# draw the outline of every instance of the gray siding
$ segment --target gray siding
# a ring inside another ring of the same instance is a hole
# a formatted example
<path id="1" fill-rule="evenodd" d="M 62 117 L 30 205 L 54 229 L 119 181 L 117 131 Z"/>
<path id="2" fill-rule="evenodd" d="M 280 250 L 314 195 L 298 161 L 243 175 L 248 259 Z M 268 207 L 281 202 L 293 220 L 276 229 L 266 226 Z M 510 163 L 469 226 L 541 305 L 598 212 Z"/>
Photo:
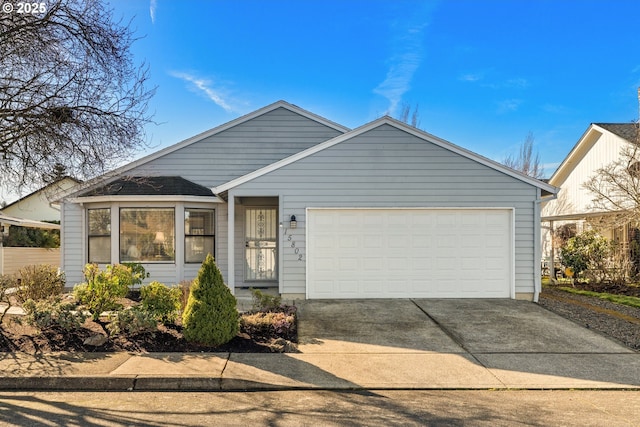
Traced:
<path id="1" fill-rule="evenodd" d="M 71 287 L 83 281 L 83 276 L 82 272 L 85 258 L 83 236 L 84 235 L 83 208 L 79 205 L 75 204 L 63 203 L 61 209 L 62 227 L 61 246 L 61 265 L 66 277 L 66 286 Z"/>
<path id="2" fill-rule="evenodd" d="M 298 229 L 288 231 L 303 257 L 306 251 L 305 236 L 305 207 L 515 207 L 515 281 L 516 293 L 534 293 L 534 202 L 538 190 L 533 186 L 388 125 L 383 125 L 372 130 L 241 185 L 230 191 L 230 195 L 280 195 L 283 208 L 279 218 L 286 223 L 292 213 L 297 217 Z M 283 245 L 283 293 L 305 293 L 305 262 L 300 262 L 288 243 L 281 238 Z"/>
<path id="3" fill-rule="evenodd" d="M 178 175 L 204 186 L 211 187 L 222 184 L 341 134 L 341 132 L 283 108 L 279 108 L 168 154 L 128 172 L 129 175 Z"/>
<path id="4" fill-rule="evenodd" d="M 130 170 L 127 175 L 173 176 L 178 175 L 203 186 L 212 187 L 246 174 L 341 134 L 342 132 L 284 108 L 278 108 L 231 128 L 182 148 Z M 67 274 L 67 280 L 71 285 L 82 281 L 82 268 L 87 259 L 84 251 L 86 235 L 82 225 L 83 207 L 65 202 L 62 209 L 63 222 L 67 224 L 64 230 L 63 247 L 63 267 Z M 227 235 L 227 209 L 225 204 L 216 204 L 216 261 L 226 281 L 228 272 Z M 185 264 L 180 268 L 174 265 L 150 265 L 152 279 L 170 283 L 176 283 L 183 279 L 194 279 L 197 275 L 199 265 Z"/>

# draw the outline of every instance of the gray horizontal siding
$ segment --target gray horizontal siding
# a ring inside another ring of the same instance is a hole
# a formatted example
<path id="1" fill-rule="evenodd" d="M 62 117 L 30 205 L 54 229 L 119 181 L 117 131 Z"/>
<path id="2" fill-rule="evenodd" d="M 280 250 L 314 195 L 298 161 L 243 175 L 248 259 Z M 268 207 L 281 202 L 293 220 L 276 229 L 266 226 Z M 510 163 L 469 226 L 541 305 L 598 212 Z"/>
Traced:
<path id="1" fill-rule="evenodd" d="M 280 195 L 283 200 L 283 212 L 280 217 L 286 219 L 295 213 L 299 227 L 294 231 L 299 249 L 305 248 L 305 207 L 494 207 L 515 208 L 515 270 L 516 292 L 533 292 L 534 244 L 534 201 L 536 197 L 536 188 L 512 177 L 390 126 L 384 125 L 241 185 L 231 191 L 231 195 Z M 287 293 L 303 293 L 305 289 L 304 263 L 299 263 L 285 246 L 283 257 L 285 271 L 283 289 Z"/>
<path id="2" fill-rule="evenodd" d="M 130 171 L 129 175 L 179 175 L 189 180 L 208 187 L 216 186 L 275 162 L 310 147 L 339 135 L 339 131 L 283 108 L 279 108 L 168 154 Z"/>
<path id="3" fill-rule="evenodd" d="M 64 203 L 61 208 L 62 226 L 61 253 L 61 269 L 65 272 L 66 280 L 66 286 L 71 287 L 83 281 L 84 254 L 83 233 L 82 224 L 83 210 L 80 205 Z"/>

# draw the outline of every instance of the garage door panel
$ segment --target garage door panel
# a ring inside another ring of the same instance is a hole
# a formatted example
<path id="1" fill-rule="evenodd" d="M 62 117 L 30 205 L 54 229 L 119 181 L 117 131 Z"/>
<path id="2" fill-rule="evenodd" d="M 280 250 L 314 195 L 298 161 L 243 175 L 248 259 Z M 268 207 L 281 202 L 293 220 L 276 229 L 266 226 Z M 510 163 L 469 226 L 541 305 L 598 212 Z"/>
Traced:
<path id="1" fill-rule="evenodd" d="M 510 297 L 512 284 L 512 239 L 511 210 L 470 209 L 466 210 L 437 209 L 308 209 L 307 282 L 309 298 L 372 298 L 417 297 L 455 298 L 466 297 Z"/>

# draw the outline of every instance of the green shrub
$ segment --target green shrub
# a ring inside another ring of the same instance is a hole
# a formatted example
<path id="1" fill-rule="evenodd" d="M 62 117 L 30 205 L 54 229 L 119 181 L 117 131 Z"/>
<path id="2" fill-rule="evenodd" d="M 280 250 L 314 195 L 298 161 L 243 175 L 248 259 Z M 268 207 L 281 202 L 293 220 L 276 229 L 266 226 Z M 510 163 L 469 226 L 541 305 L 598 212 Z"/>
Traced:
<path id="1" fill-rule="evenodd" d="M 579 276 L 597 282 L 609 281 L 612 282 L 624 282 L 629 270 L 629 264 L 626 256 L 615 243 L 598 234 L 596 230 L 589 230 L 567 240 L 560 250 L 560 257 L 562 264 L 571 269 L 574 274 L 574 279 Z"/>
<path id="2" fill-rule="evenodd" d="M 250 288 L 253 303 L 252 306 L 253 310 L 258 311 L 273 311 L 278 309 L 282 304 L 282 298 L 279 296 L 275 296 L 264 293 L 258 289 Z"/>
<path id="3" fill-rule="evenodd" d="M 182 292 L 180 288 L 175 287 L 171 288 L 161 283 L 155 281 L 145 286 L 140 287 L 141 299 L 141 304 L 142 308 L 158 321 L 165 323 L 175 321 L 181 308 L 181 302 Z"/>
<path id="4" fill-rule="evenodd" d="M 91 313 L 94 320 L 98 320 L 103 311 L 120 309 L 122 305 L 118 303 L 118 299 L 126 296 L 131 285 L 134 279 L 130 268 L 124 265 L 119 264 L 113 265 L 107 265 L 105 270 L 102 272 L 96 264 L 86 264 L 84 271 L 86 282 L 74 287 L 74 296 L 80 303 L 84 304 Z"/>
<path id="5" fill-rule="evenodd" d="M 25 312 L 25 322 L 36 327 L 41 330 L 45 330 L 57 326 L 67 331 L 80 329 L 83 325 L 87 317 L 82 311 L 78 311 L 74 304 L 63 302 L 59 296 L 53 299 L 36 301 L 29 299 L 24 302 L 22 306 Z"/>
<path id="6" fill-rule="evenodd" d="M 183 314 L 183 336 L 188 341 L 213 346 L 225 344 L 237 335 L 239 328 L 239 318 L 236 306 L 237 301 L 223 281 L 222 275 L 215 263 L 213 256 L 209 254 L 203 263 L 196 278 L 193 282 L 187 304 Z"/>
<path id="7" fill-rule="evenodd" d="M 16 272 L 16 279 L 20 282 L 16 293 L 16 297 L 21 304 L 29 299 L 37 301 L 60 295 L 64 289 L 65 281 L 64 274 L 60 273 L 57 267 L 45 263 L 40 265 L 29 265 L 22 268 Z"/>
<path id="8" fill-rule="evenodd" d="M 125 334 L 133 335 L 146 332 L 151 332 L 157 330 L 157 322 L 153 315 L 139 306 L 137 306 L 130 309 L 120 310 L 114 313 L 110 317 L 110 321 L 106 326 L 106 328 L 109 332 L 110 336 Z"/>
<path id="9" fill-rule="evenodd" d="M 133 288 L 136 286 L 141 285 L 144 279 L 149 277 L 149 273 L 147 273 L 143 265 L 139 263 L 123 263 L 121 264 L 127 267 L 131 270 L 132 277 L 131 288 Z"/>

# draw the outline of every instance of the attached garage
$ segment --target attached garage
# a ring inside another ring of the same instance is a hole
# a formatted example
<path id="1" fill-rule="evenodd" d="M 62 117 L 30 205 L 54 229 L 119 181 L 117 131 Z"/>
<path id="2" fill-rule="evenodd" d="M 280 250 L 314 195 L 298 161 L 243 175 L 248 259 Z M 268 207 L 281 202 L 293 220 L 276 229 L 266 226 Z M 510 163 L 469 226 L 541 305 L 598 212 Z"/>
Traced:
<path id="1" fill-rule="evenodd" d="M 309 208 L 307 212 L 307 298 L 508 298 L 514 296 L 513 250 L 514 242 L 512 209 L 473 209 L 404 208 L 392 209 L 368 208 L 351 209 Z"/>
<path id="2" fill-rule="evenodd" d="M 268 197 L 277 205 L 277 236 L 275 254 L 278 290 L 283 297 L 295 299 L 422 298 L 507 298 L 536 300 L 540 291 L 540 203 L 557 192 L 555 188 L 453 144 L 388 117 L 383 117 L 211 190 L 228 203 L 226 234 L 229 238 L 227 251 L 230 268 L 241 273 L 246 263 L 242 251 L 246 244 L 241 233 L 242 210 Z M 246 277 L 229 273 L 230 286 L 247 285 Z"/>

